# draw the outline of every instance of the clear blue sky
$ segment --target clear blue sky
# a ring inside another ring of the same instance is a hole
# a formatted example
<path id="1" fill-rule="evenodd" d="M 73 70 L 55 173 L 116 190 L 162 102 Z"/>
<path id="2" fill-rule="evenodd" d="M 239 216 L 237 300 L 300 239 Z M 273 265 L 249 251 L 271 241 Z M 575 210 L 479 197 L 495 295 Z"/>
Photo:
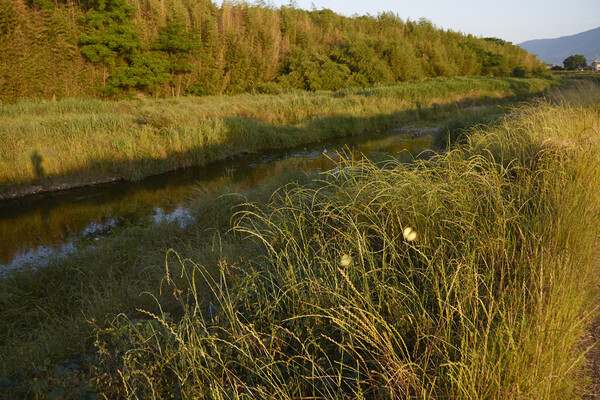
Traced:
<path id="1" fill-rule="evenodd" d="M 294 0 L 295 4 L 301 9 L 321 9 L 326 8 L 347 16 L 368 14 L 375 15 L 384 11 L 390 11 L 400 16 L 403 20 L 425 18 L 438 27 L 485 37 L 498 37 L 517 44 L 527 40 L 553 38 L 569 35 L 600 27 L 600 0 L 468 0 L 336 0 Z M 266 0 L 267 4 L 272 4 L 277 7 L 289 4 L 291 0 Z"/>

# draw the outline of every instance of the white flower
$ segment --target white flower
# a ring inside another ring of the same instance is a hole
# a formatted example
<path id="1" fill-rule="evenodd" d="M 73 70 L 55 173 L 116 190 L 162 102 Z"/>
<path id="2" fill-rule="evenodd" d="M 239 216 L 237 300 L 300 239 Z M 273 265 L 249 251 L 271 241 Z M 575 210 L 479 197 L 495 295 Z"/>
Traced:
<path id="1" fill-rule="evenodd" d="M 406 227 L 403 231 L 403 235 L 405 239 L 406 240 L 410 242 L 410 241 L 414 241 L 416 239 L 417 235 L 416 231 L 415 231 L 410 227 Z"/>
<path id="2" fill-rule="evenodd" d="M 350 255 L 346 254 L 343 254 L 340 261 L 340 266 L 343 267 L 348 267 L 352 262 L 352 258 Z"/>

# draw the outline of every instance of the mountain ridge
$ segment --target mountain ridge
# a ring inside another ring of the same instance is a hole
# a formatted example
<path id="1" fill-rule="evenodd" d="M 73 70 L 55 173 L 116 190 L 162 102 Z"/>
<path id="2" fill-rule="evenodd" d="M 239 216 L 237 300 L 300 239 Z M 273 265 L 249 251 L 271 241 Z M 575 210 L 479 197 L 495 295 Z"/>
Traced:
<path id="1" fill-rule="evenodd" d="M 592 29 L 572 35 L 564 36 L 552 39 L 538 39 L 526 41 L 518 44 L 520 47 L 538 56 L 540 59 L 549 64 L 553 64 L 562 65 L 564 59 L 574 54 L 580 54 L 584 55 L 588 63 L 594 62 L 596 58 L 600 57 L 600 27 Z"/>

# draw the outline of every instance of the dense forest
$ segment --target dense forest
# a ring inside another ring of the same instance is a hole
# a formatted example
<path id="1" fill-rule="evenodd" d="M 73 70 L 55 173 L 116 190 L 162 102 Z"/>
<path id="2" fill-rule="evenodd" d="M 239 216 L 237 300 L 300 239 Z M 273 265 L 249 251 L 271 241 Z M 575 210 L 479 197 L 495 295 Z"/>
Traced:
<path id="1" fill-rule="evenodd" d="M 479 38 L 437 28 L 427 20 L 405 21 L 391 12 L 375 16 L 340 16 L 327 9 L 306 11 L 297 8 L 292 4 L 278 8 L 263 3 L 225 2 L 219 6 L 207 0 L 0 0 L 0 102 L 10 102 L 21 98 L 106 97 L 128 95 L 167 96 L 219 94 L 250 91 L 273 93 L 290 89 L 327 90 L 444 76 L 475 75 L 492 76 L 516 76 L 535 75 L 544 72 L 541 63 L 521 48 L 495 38 Z"/>

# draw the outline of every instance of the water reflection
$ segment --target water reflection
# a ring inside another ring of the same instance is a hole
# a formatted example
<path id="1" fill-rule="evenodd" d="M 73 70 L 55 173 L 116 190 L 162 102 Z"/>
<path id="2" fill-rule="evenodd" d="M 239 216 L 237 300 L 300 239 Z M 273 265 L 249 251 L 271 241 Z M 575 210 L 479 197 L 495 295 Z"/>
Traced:
<path id="1" fill-rule="evenodd" d="M 228 187 L 241 192 L 281 174 L 291 158 L 296 161 L 294 165 L 306 172 L 319 172 L 334 168 L 333 162 L 346 147 L 352 151 L 355 157 L 365 156 L 374 159 L 392 155 L 409 159 L 430 146 L 430 138 L 426 136 L 414 139 L 408 134 L 393 134 L 341 139 L 283 151 L 271 151 L 260 154 L 240 156 L 201 167 L 187 169 L 145 179 L 138 183 L 118 182 L 60 192 L 7 202 L 0 205 L 0 273 L 27 265 L 35 267 L 45 265 L 50 258 L 67 254 L 75 250 L 74 241 L 78 238 L 97 240 L 108 233 L 125 220 L 139 218 L 144 215 L 151 216 L 156 223 L 176 223 L 183 228 L 193 221 L 191 214 L 184 206 L 186 200 L 198 195 L 198 184 L 217 190 Z"/>

